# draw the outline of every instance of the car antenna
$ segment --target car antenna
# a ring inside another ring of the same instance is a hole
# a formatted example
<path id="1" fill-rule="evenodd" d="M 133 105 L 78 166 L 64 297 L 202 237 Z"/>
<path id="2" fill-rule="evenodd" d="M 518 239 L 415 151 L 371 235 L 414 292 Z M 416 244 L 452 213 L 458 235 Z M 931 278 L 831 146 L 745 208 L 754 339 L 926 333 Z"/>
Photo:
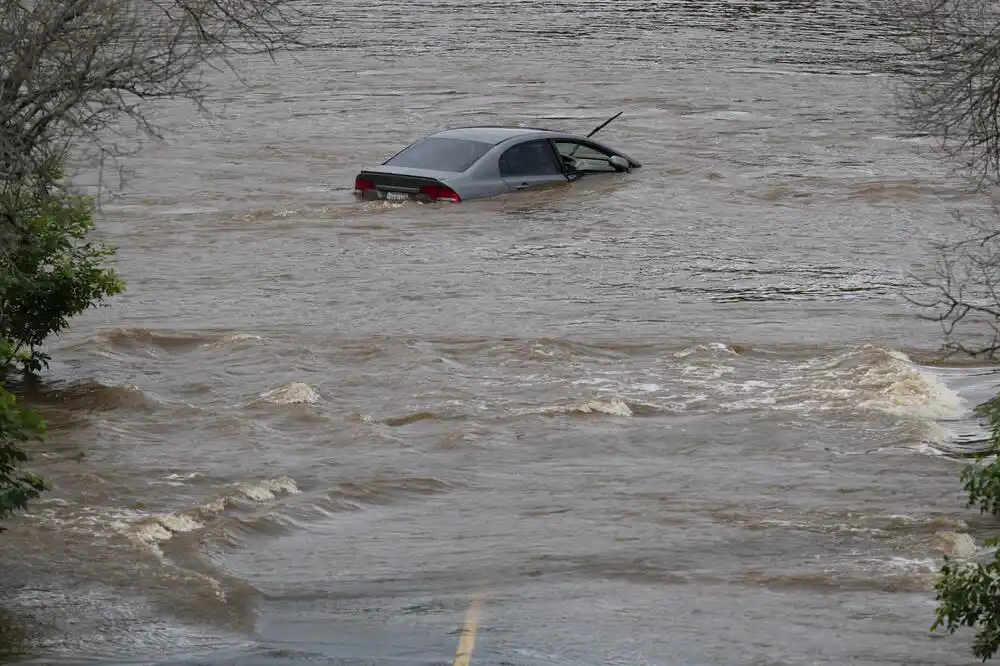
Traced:
<path id="1" fill-rule="evenodd" d="M 587 133 L 586 138 L 590 138 L 591 137 L 610 123 L 624 113 L 624 111 L 621 111 L 605 121 L 594 129 L 588 134 Z M 576 144 L 567 156 L 568 157 L 572 158 L 573 156 L 579 148 L 581 144 Z"/>
<path id="2" fill-rule="evenodd" d="M 593 130 L 589 134 L 585 135 L 590 138 L 607 125 L 620 116 L 625 112 L 621 111 L 604 122 Z"/>

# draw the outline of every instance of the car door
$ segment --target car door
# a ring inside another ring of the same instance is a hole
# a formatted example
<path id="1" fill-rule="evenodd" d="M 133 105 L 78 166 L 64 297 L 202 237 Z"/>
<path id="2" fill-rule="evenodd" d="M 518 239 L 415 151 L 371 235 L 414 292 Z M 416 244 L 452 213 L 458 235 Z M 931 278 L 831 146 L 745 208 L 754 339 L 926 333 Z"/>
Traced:
<path id="1" fill-rule="evenodd" d="M 553 142 L 565 169 L 571 180 L 587 175 L 602 173 L 615 173 L 617 170 L 610 160 L 613 154 L 605 151 L 590 143 L 571 139 L 555 139 Z"/>
<path id="2" fill-rule="evenodd" d="M 559 183 L 566 183 L 568 180 L 549 141 L 545 139 L 521 142 L 507 149 L 499 159 L 499 171 L 510 192 Z"/>

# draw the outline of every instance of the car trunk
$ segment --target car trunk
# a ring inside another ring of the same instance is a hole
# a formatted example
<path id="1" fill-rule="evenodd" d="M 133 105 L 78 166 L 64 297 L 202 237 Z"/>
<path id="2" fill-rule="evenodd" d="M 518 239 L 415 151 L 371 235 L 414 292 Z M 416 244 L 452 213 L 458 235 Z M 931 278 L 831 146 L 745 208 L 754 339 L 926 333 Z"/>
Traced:
<path id="1" fill-rule="evenodd" d="M 405 173 L 406 169 L 399 169 L 392 172 L 380 170 L 363 170 L 356 176 L 355 191 L 365 200 L 400 200 L 413 199 L 435 201 L 441 199 L 459 201 L 458 195 L 439 179 L 428 175 L 419 175 L 411 173 Z"/>

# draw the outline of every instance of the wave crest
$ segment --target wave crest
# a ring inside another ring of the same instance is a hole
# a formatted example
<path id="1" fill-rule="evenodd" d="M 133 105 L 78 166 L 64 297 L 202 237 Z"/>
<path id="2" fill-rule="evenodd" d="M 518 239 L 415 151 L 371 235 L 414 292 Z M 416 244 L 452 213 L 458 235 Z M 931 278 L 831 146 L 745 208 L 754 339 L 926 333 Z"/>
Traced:
<path id="1" fill-rule="evenodd" d="M 294 480 L 286 476 L 282 476 L 251 483 L 236 484 L 233 488 L 235 492 L 221 495 L 190 510 L 178 513 L 152 514 L 131 521 L 125 526 L 125 530 L 134 541 L 160 557 L 164 556 L 158 544 L 168 541 L 178 534 L 183 534 L 203 529 L 215 520 L 237 501 L 246 500 L 256 503 L 263 503 L 276 500 L 282 495 L 294 495 L 300 492 Z"/>
<path id="2" fill-rule="evenodd" d="M 312 404 L 318 402 L 320 398 L 317 392 L 308 384 L 301 382 L 292 382 L 261 393 L 258 397 L 259 401 L 280 405 L 299 404 Z"/>
<path id="3" fill-rule="evenodd" d="M 626 401 L 616 397 L 595 397 L 582 402 L 566 405 L 558 405 L 524 409 L 519 412 L 523 414 L 602 414 L 611 416 L 630 417 L 634 415 L 633 409 Z"/>

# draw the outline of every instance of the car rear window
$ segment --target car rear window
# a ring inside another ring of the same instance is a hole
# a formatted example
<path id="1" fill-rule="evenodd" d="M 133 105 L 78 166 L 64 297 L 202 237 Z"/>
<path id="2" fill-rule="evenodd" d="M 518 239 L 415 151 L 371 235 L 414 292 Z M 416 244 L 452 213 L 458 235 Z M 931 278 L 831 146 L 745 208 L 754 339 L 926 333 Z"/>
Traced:
<path id="1" fill-rule="evenodd" d="M 431 137 L 417 142 L 390 159 L 384 164 L 394 166 L 429 169 L 453 172 L 464 172 L 492 148 L 492 144 L 462 139 Z"/>

